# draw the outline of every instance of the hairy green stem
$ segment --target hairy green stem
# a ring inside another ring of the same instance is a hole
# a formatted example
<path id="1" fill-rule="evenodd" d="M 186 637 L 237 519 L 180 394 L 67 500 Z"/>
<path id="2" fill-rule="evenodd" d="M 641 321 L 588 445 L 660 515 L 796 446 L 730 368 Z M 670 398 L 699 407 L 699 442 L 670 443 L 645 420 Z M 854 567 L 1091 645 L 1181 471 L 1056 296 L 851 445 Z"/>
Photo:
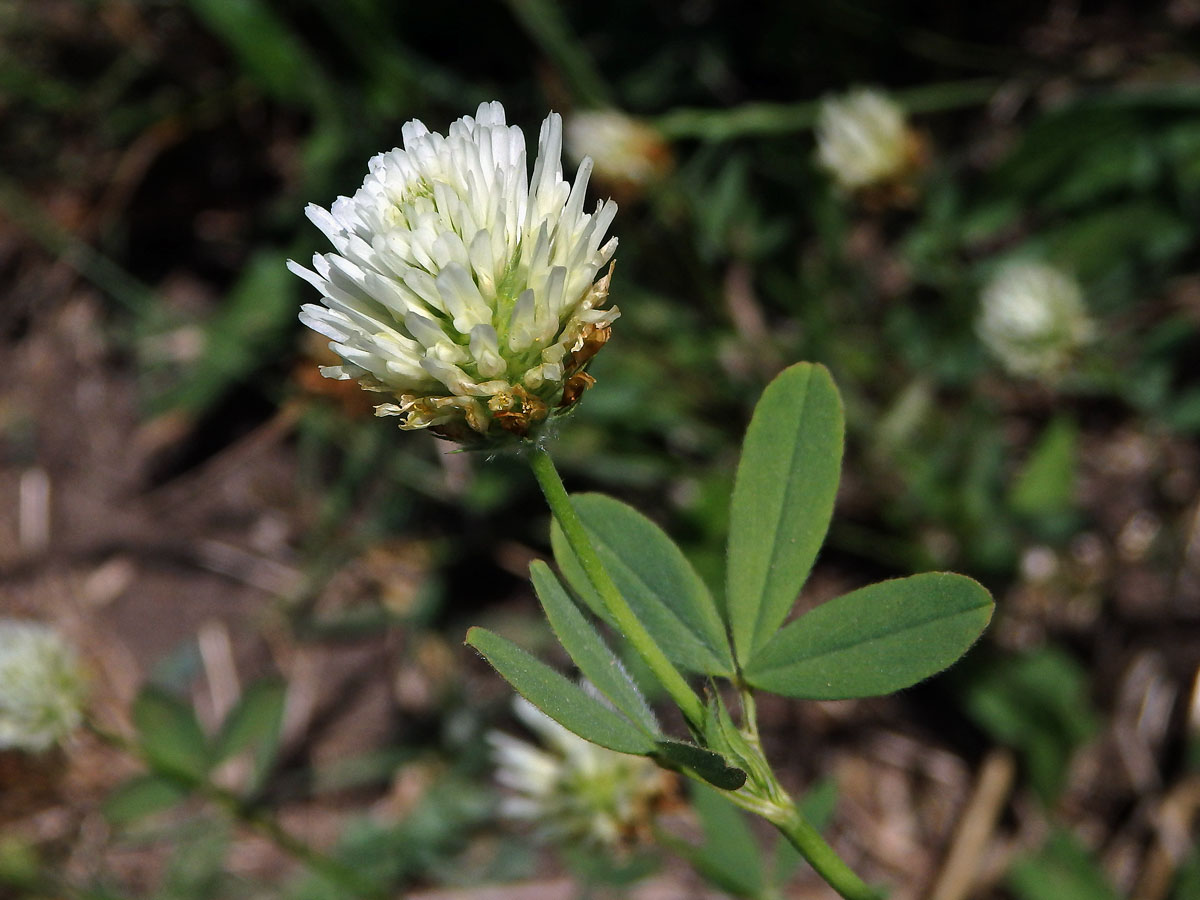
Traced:
<path id="1" fill-rule="evenodd" d="M 790 803 L 788 807 L 779 810 L 778 814 L 766 817 L 804 857 L 818 874 L 845 900 L 881 900 L 881 894 L 866 884 L 837 854 L 824 839 L 813 825 L 807 821 L 794 804 Z"/>
<path id="2" fill-rule="evenodd" d="M 770 821 L 801 854 L 818 874 L 846 900 L 879 900 L 881 895 L 864 883 L 838 855 L 803 814 L 794 800 L 780 783 L 762 751 L 757 720 L 757 710 L 752 689 L 738 680 L 737 684 L 742 712 L 742 724 L 738 730 L 742 743 L 740 750 L 741 761 L 751 777 L 743 788 L 729 795 L 730 800 L 742 808 Z"/>
<path id="3" fill-rule="evenodd" d="M 574 508 L 549 454 L 542 447 L 533 447 L 529 453 L 529 461 L 553 515 L 590 581 L 622 633 L 645 662 L 682 711 L 690 726 L 698 733 L 703 733 L 706 713 L 703 703 L 650 635 L 612 580 L 592 545 L 585 528 Z"/>

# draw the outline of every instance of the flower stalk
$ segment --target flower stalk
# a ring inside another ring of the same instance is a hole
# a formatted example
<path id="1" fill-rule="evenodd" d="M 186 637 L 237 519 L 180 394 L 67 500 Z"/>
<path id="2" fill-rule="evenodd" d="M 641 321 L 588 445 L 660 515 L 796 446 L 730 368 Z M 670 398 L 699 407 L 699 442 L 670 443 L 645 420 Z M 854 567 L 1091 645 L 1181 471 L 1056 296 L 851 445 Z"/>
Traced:
<path id="1" fill-rule="evenodd" d="M 881 894 L 866 884 L 835 852 L 789 798 L 789 804 L 779 810 L 776 816 L 766 817 L 804 857 L 818 874 L 845 900 L 880 900 Z"/>
<path id="2" fill-rule="evenodd" d="M 553 514 L 581 565 L 623 634 L 679 707 L 693 731 L 703 733 L 706 715 L 703 703 L 648 632 L 613 582 L 591 544 L 582 522 L 571 504 L 563 483 L 549 454 L 543 447 L 534 445 L 528 456 L 529 463 Z"/>

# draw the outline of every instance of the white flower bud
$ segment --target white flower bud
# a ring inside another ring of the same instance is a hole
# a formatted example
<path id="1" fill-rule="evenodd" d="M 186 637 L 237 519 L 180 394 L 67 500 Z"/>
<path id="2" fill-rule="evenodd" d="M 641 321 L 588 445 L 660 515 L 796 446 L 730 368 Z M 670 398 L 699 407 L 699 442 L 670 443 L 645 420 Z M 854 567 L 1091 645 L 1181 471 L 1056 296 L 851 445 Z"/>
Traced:
<path id="1" fill-rule="evenodd" d="M 64 738 L 80 725 L 86 693 L 85 677 L 76 653 L 53 628 L 34 622 L 0 618 L 0 749 L 12 748 L 40 752 Z"/>
<path id="2" fill-rule="evenodd" d="M 565 138 L 567 154 L 578 161 L 588 157 L 594 160 L 596 177 L 612 183 L 641 187 L 660 179 L 671 166 L 671 151 L 660 134 L 647 124 L 616 110 L 586 110 L 572 114 L 565 122 Z"/>
<path id="3" fill-rule="evenodd" d="M 859 88 L 845 94 L 823 98 L 816 123 L 817 160 L 843 190 L 852 192 L 885 185 L 902 180 L 916 167 L 922 153 L 921 142 L 910 128 L 903 111 L 893 99 L 878 90 Z"/>
<path id="4" fill-rule="evenodd" d="M 517 715 L 541 740 L 543 748 L 496 731 L 488 735 L 499 783 L 510 792 L 501 804 L 501 813 L 509 819 L 534 822 L 544 838 L 617 848 L 627 845 L 647 832 L 655 809 L 671 791 L 672 776 L 644 757 L 623 754 L 592 744 L 562 727 L 519 696 L 514 703 Z"/>
<path id="5" fill-rule="evenodd" d="M 982 292 L 977 332 L 987 347 L 1012 374 L 1036 378 L 1051 378 L 1060 373 L 1075 352 L 1094 335 L 1094 326 L 1087 314 L 1080 286 L 1072 277 L 1052 266 L 1036 262 L 1013 262 L 1000 268 Z"/>

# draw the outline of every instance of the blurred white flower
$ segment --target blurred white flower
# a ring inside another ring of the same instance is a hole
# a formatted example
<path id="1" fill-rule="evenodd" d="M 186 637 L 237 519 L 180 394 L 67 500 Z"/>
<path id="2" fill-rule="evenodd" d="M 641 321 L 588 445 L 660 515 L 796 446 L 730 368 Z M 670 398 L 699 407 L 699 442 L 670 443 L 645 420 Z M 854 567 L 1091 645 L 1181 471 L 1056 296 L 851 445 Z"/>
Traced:
<path id="1" fill-rule="evenodd" d="M 841 95 L 826 97 L 821 102 L 816 125 L 817 157 L 819 163 L 845 191 L 858 191 L 904 179 L 919 164 L 922 149 L 920 140 L 908 125 L 904 112 L 894 100 L 884 93 L 872 89 L 858 88 Z"/>
<path id="2" fill-rule="evenodd" d="M 500 438 L 534 434 L 547 417 L 572 405 L 592 380 L 583 370 L 608 337 L 617 309 L 600 309 L 606 299 L 610 274 L 596 281 L 597 273 L 612 259 L 618 240 L 604 240 L 617 208 L 612 201 L 598 203 L 593 213 L 584 212 L 584 198 L 592 162 L 582 161 L 573 186 L 561 177 L 562 119 L 552 112 L 542 123 L 532 178 L 527 175 L 525 138 L 519 127 L 506 125 L 503 105 L 494 101 L 450 125 L 447 136 L 431 133 L 416 119 L 402 126 L 403 146 L 372 158 L 367 177 L 353 197 L 339 197 L 329 210 L 310 204 L 306 213 L 331 242 L 337 252 L 314 255 L 312 271 L 289 260 L 289 268 L 321 291 L 323 305 L 306 304 L 299 318 L 329 339 L 342 364 L 321 369 L 328 378 L 357 379 L 365 388 L 390 394 L 397 400 L 376 406 L 377 415 L 400 415 L 402 429 L 429 428 L 440 436 L 466 443 L 486 444 Z"/>
<path id="3" fill-rule="evenodd" d="M 582 110 L 569 116 L 565 125 L 565 139 L 568 155 L 577 160 L 589 157 L 595 161 L 595 176 L 615 183 L 641 187 L 662 177 L 671 166 L 671 154 L 668 145 L 657 131 L 645 123 L 616 110 Z"/>
<path id="4" fill-rule="evenodd" d="M 86 680 L 76 653 L 53 628 L 35 622 L 12 619 L 0 619 L 0 749 L 12 748 L 33 751 L 42 751 L 64 738 L 80 724 L 86 693 Z"/>
<path id="5" fill-rule="evenodd" d="M 519 718 L 540 738 L 543 748 L 496 731 L 488 734 L 499 783 L 512 793 L 503 799 L 500 810 L 506 818 L 534 822 L 545 838 L 618 848 L 634 841 L 647 831 L 656 808 L 669 796 L 673 786 L 672 776 L 644 757 L 623 754 L 592 744 L 562 727 L 519 696 L 514 707 Z"/>
<path id="6" fill-rule="evenodd" d="M 1074 353 L 1094 335 L 1094 326 L 1087 314 L 1080 285 L 1071 276 L 1048 264 L 1025 261 L 1010 263 L 1000 268 L 983 290 L 977 332 L 986 346 L 1012 374 L 1031 377 L 1053 377 L 1065 367 Z"/>

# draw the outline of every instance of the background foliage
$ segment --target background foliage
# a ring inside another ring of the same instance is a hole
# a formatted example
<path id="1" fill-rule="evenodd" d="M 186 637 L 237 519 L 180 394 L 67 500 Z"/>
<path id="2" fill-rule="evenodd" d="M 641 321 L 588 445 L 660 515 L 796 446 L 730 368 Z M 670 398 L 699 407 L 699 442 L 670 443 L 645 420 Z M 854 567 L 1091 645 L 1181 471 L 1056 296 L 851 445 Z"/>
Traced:
<path id="1" fill-rule="evenodd" d="M 546 113 L 613 105 L 654 125 L 670 143 L 672 170 L 645 190 L 598 182 L 619 199 L 615 337 L 591 369 L 599 382 L 557 438 L 557 458 L 574 490 L 600 490 L 631 503 L 676 536 L 711 589 L 718 590 L 738 444 L 762 387 L 788 363 L 809 359 L 831 368 L 847 405 L 846 461 L 832 527 L 800 608 L 883 578 L 948 568 L 983 580 L 1000 601 L 991 633 L 965 664 L 894 699 L 763 707 L 764 738 L 800 786 L 833 775 L 841 799 L 831 825 L 876 877 L 923 897 L 943 881 L 974 800 L 991 798 L 976 897 L 1189 899 L 1198 896 L 1196 667 L 1200 654 L 1200 251 L 1200 101 L 1195 4 L 775 3 L 747 11 L 722 2 L 581 4 L 531 0 L 457 5 L 261 0 L 11 0 L 0 5 L 0 272 L 0 338 L 10 377 L 0 396 L 3 610 L 55 619 L 76 632 L 98 671 L 98 716 L 141 742 L 156 772 L 108 796 L 125 772 L 88 739 L 49 762 L 1 756 L 0 877 L 44 897 L 61 875 L 87 897 L 333 896 L 327 882 L 277 859 L 244 827 L 220 827 L 222 798 L 151 816 L 181 795 L 179 782 L 242 753 L 242 769 L 223 781 L 249 809 L 271 812 L 388 889 L 492 884 L 566 870 L 584 882 L 610 876 L 569 855 L 550 863 L 495 823 L 483 733 L 505 717 L 506 692 L 461 644 L 466 622 L 485 621 L 528 645 L 549 644 L 523 576 L 529 558 L 549 555 L 548 523 L 531 479 L 516 460 L 458 455 L 371 417 L 363 396 L 314 376 L 323 351 L 294 319 L 309 291 L 282 266 L 325 247 L 300 210 L 356 188 L 370 155 L 397 143 L 401 123 L 417 116 L 435 130 L 493 97 L 529 132 Z M 1040 257 L 1077 275 L 1099 334 L 1058 383 L 1009 377 L 974 334 L 980 287 L 1008 259 Z M 840 194 L 812 161 L 817 98 L 861 83 L 893 90 L 928 140 L 931 155 L 909 204 L 876 208 Z M 776 858 L 739 875 L 714 854 L 709 882 L 736 895 L 757 896 L 794 869 Z M 30 523 L 41 478 L 52 490 L 46 529 Z M 708 827 L 729 813 L 702 799 L 698 812 Z M 995 797 L 983 773 L 1016 771 Z M 63 809 L 56 831 L 35 814 Z"/>

